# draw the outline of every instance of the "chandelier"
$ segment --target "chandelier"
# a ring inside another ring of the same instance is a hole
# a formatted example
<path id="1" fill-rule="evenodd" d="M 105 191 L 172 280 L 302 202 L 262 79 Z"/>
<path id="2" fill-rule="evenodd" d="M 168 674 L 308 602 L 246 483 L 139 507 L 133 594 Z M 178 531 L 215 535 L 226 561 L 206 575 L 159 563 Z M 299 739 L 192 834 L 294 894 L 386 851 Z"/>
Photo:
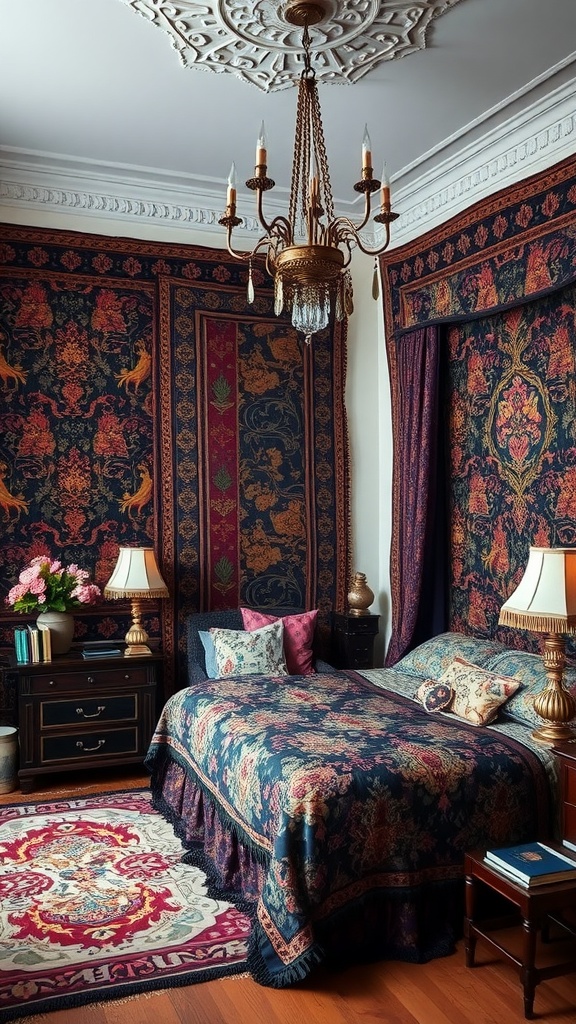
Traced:
<path id="1" fill-rule="evenodd" d="M 373 177 L 370 136 L 365 128 L 362 146 L 362 178 L 353 186 L 355 191 L 364 195 L 364 211 L 362 221 L 356 224 L 346 216 L 334 217 L 334 207 L 315 72 L 311 64 L 309 26 L 316 24 L 326 16 L 321 0 L 294 0 L 284 8 L 284 16 L 289 23 L 303 28 L 303 66 L 298 89 L 293 161 L 288 216 L 276 216 L 269 223 L 264 215 L 263 194 L 274 187 L 275 182 L 267 176 L 266 138 L 263 123 L 257 143 L 254 176 L 246 181 L 246 187 L 256 193 L 258 220 L 265 233 L 250 252 L 237 252 L 232 245 L 232 231 L 243 222 L 236 214 L 237 181 L 234 163 L 228 179 L 226 212 L 219 222 L 227 230 L 227 248 L 232 257 L 249 262 L 248 301 L 253 302 L 252 260 L 257 253 L 265 251 L 267 269 L 274 281 L 274 313 L 279 316 L 285 308 L 290 311 L 293 326 L 304 334 L 305 341 L 309 343 L 313 334 L 325 328 L 333 318 L 343 320 L 353 312 L 351 275 L 349 269 L 354 247 L 375 258 L 388 247 L 390 240 L 390 224 L 399 216 L 391 211 L 389 180 L 384 168 L 381 181 Z M 383 241 L 376 248 L 368 248 L 359 235 L 370 219 L 372 194 L 380 190 L 380 210 L 372 219 L 384 229 Z"/>

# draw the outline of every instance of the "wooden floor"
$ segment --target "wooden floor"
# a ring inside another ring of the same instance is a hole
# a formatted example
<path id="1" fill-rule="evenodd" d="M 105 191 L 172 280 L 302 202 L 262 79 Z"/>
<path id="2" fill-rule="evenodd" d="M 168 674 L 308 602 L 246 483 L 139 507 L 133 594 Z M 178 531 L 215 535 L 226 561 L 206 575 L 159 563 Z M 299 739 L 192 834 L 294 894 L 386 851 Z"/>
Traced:
<path id="1" fill-rule="evenodd" d="M 249 976 L 240 976 L 156 992 L 119 1001 L 112 1001 L 20 1019 L 24 1024 L 198 1024 L 520 1024 L 524 1021 L 520 983 L 515 969 L 497 959 L 479 942 L 476 968 L 465 968 L 462 942 L 454 955 L 423 965 L 386 962 L 332 974 L 322 969 L 299 988 L 274 990 L 257 985 Z M 61 796 L 79 796 L 102 791 L 148 786 L 148 776 L 140 770 L 118 770 L 85 777 L 80 774 L 40 779 L 34 793 L 24 796 L 18 791 L 0 796 L 0 802 L 29 802 Z M 551 1024 L 576 1024 L 576 973 L 543 983 L 536 988 L 535 1017 Z"/>

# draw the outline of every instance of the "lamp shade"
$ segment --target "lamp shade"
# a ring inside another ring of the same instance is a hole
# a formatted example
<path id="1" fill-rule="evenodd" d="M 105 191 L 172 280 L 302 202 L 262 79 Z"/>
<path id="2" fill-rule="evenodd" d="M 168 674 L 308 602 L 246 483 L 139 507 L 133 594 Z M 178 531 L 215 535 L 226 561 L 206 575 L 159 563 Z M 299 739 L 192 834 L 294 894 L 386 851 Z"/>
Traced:
<path id="1" fill-rule="evenodd" d="M 111 577 L 104 589 L 104 596 L 108 598 L 165 598 L 169 596 L 168 589 L 159 571 L 153 548 L 120 547 L 117 562 Z"/>
<path id="2" fill-rule="evenodd" d="M 501 607 L 499 623 L 516 628 L 549 633 L 576 632 L 576 548 L 554 548 L 530 547 L 528 562 L 522 579 L 515 590 Z"/>

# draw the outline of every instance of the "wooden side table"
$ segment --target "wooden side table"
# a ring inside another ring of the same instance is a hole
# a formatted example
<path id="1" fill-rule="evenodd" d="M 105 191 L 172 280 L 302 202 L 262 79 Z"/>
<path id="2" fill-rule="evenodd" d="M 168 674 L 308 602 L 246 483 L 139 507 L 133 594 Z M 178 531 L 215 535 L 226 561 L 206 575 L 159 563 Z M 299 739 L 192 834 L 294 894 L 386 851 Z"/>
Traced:
<path id="1" fill-rule="evenodd" d="M 156 720 L 156 691 L 163 655 L 92 658 L 86 661 L 76 652 L 42 663 L 12 664 L 12 670 L 17 677 L 20 754 L 19 780 L 22 793 L 32 792 L 35 777 L 42 774 L 142 762 L 146 755 Z"/>
<path id="2" fill-rule="evenodd" d="M 338 668 L 360 669 L 373 667 L 373 651 L 375 638 L 378 632 L 379 615 L 356 615 L 341 613 L 335 613 L 334 618 L 334 646 Z"/>
<path id="3" fill-rule="evenodd" d="M 529 888 L 519 885 L 484 862 L 485 851 L 467 853 L 465 859 L 466 893 L 466 913 L 464 925 L 466 965 L 473 968 L 477 938 L 480 938 L 516 967 L 519 973 L 523 991 L 525 1019 L 532 1019 L 535 989 L 541 981 L 569 973 L 576 969 L 576 957 L 561 963 L 538 968 L 535 964 L 537 932 L 547 926 L 551 917 L 562 926 L 562 914 L 567 910 L 576 908 L 576 881 L 566 881 Z M 510 923 L 510 919 L 486 920 L 479 918 L 482 883 L 499 894 L 518 908 L 522 919 L 523 935 L 521 956 L 517 956 L 498 941 L 495 935 L 498 929 Z M 568 932 L 573 930 L 567 925 Z"/>

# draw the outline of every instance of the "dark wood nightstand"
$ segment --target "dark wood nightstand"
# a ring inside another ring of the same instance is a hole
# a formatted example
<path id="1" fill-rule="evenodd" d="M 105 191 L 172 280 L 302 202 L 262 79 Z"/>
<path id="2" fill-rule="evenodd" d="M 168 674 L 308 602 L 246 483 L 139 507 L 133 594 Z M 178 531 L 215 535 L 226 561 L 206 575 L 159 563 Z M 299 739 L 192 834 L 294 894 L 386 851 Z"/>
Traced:
<path id="1" fill-rule="evenodd" d="M 338 668 L 360 669 L 373 667 L 373 651 L 375 638 L 378 632 L 379 615 L 366 614 L 362 615 L 335 613 L 334 618 L 334 649 Z"/>
<path id="2" fill-rule="evenodd" d="M 559 761 L 560 785 L 560 819 L 561 839 L 566 840 L 576 848 L 576 742 L 566 742 L 554 747 L 553 752 Z"/>
<path id="3" fill-rule="evenodd" d="M 524 1014 L 527 1019 L 532 1019 L 535 988 L 541 981 L 573 972 L 576 967 L 576 950 L 572 944 L 567 960 L 536 968 L 537 935 L 540 930 L 548 937 L 549 923 L 554 920 L 571 937 L 574 930 L 562 920 L 564 912 L 576 909 L 576 881 L 567 881 L 528 888 L 521 885 L 494 869 L 484 861 L 484 850 L 467 854 L 465 858 L 466 898 L 466 915 L 464 925 L 466 966 L 473 967 L 477 938 L 481 939 L 517 968 L 523 989 Z M 497 920 L 485 920 L 482 910 L 481 886 L 487 886 L 517 908 L 522 924 L 521 948 L 515 951 L 507 947 L 495 937 L 499 930 L 512 921 L 499 916 Z"/>
<path id="4" fill-rule="evenodd" d="M 102 657 L 86 660 L 76 651 L 44 663 L 12 664 L 12 670 L 17 676 L 20 753 L 19 781 L 22 792 L 32 792 L 35 777 L 42 774 L 141 762 L 146 754 L 156 721 L 156 690 L 162 659 L 161 654 L 127 657 Z"/>

